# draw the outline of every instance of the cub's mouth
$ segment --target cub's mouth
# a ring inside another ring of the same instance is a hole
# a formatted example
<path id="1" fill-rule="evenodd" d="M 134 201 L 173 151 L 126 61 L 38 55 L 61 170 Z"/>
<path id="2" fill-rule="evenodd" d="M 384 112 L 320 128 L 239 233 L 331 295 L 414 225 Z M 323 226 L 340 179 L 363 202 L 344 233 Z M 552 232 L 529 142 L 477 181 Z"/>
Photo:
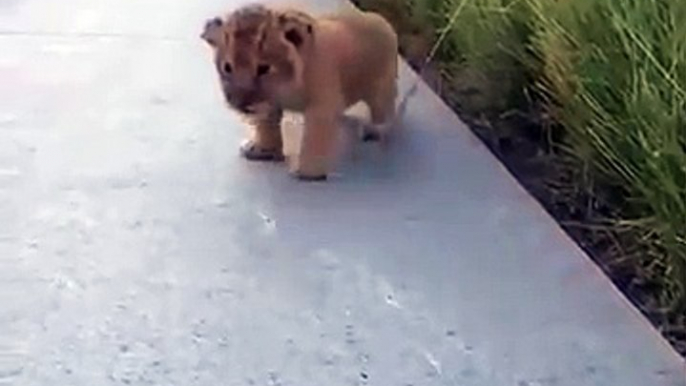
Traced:
<path id="1" fill-rule="evenodd" d="M 264 98 L 258 90 L 239 90 L 223 85 L 223 93 L 226 101 L 231 107 L 244 114 L 253 114 L 257 113 L 260 105 L 266 102 L 266 98 Z"/>

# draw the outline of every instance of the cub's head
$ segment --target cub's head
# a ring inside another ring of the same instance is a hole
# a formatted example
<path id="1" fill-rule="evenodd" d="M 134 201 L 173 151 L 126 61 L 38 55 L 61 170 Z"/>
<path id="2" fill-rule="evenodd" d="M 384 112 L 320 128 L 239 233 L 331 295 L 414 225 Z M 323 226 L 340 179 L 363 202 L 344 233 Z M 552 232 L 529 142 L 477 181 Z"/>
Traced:
<path id="1" fill-rule="evenodd" d="M 201 36 L 213 49 L 215 66 L 218 73 L 225 98 L 229 105 L 244 113 L 252 113 L 258 105 L 293 95 L 302 87 L 302 80 L 304 61 L 312 45 L 314 37 L 314 18 L 297 10 L 275 10 L 262 5 L 253 4 L 239 8 L 223 18 L 217 17 L 207 21 Z"/>

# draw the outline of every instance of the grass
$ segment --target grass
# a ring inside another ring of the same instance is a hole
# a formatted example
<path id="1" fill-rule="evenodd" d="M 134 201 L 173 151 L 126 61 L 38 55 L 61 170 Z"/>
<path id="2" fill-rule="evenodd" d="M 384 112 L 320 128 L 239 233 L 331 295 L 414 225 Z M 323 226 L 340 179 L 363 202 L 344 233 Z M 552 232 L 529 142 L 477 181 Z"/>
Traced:
<path id="1" fill-rule="evenodd" d="M 681 353 L 686 355 L 686 22 L 686 2 L 679 0 L 420 0 L 358 0 L 363 8 L 382 11 L 402 3 L 404 21 L 390 15 L 400 34 L 417 33 L 417 24 L 426 28 L 434 38 L 448 26 L 449 30 L 433 60 L 444 80 L 441 93 L 468 123 L 487 122 L 487 129 L 474 130 L 484 138 L 529 137 L 543 153 L 544 173 L 538 178 L 544 187 L 535 194 L 647 316 L 659 327 Z M 526 117 L 529 127 L 524 135 L 519 125 L 506 124 L 513 114 Z M 521 169 L 512 157 L 503 159 L 517 173 Z"/>
<path id="2" fill-rule="evenodd" d="M 597 186 L 614 192 L 611 203 L 617 210 L 616 216 L 607 220 L 620 231 L 633 233 L 635 242 L 645 247 L 645 255 L 637 263 L 655 270 L 648 273 L 661 282 L 662 291 L 659 295 L 659 307 L 683 313 L 686 308 L 686 167 L 686 27 L 677 17 L 686 15 L 686 3 L 671 0 L 583 1 L 561 6 L 541 0 L 529 0 L 535 25 L 540 26 L 530 41 L 542 70 L 536 84 L 543 95 L 549 96 L 549 106 L 555 117 L 564 127 L 567 136 L 564 144 L 567 155 L 588 175 L 585 190 Z"/>

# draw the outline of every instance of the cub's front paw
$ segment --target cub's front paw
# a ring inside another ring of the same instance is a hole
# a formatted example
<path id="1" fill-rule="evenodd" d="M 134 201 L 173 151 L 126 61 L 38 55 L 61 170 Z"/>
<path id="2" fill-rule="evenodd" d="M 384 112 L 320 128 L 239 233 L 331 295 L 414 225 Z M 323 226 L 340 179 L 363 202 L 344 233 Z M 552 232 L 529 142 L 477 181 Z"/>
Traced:
<path id="1" fill-rule="evenodd" d="M 241 155 L 245 158 L 252 161 L 263 161 L 280 162 L 284 160 L 285 158 L 281 149 L 277 148 L 273 148 L 269 149 L 262 148 L 252 141 L 246 141 L 241 145 L 240 150 Z"/>
<path id="2" fill-rule="evenodd" d="M 300 165 L 300 161 L 296 158 L 290 160 L 289 171 L 291 175 L 299 180 L 304 181 L 323 181 L 327 180 L 327 173 L 323 168 L 319 167 L 304 167 L 304 165 Z"/>
<path id="3" fill-rule="evenodd" d="M 296 172 L 292 174 L 299 180 L 309 182 L 325 181 L 327 180 L 327 176 L 326 174 L 316 175 L 311 175 L 303 174 Z"/>

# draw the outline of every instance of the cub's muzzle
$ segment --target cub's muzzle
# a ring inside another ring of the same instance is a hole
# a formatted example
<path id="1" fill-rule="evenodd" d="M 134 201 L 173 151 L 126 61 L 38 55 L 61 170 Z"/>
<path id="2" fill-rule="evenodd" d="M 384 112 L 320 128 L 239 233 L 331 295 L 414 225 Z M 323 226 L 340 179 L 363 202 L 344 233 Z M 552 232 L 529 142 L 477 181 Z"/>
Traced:
<path id="1" fill-rule="evenodd" d="M 259 90 L 240 88 L 231 88 L 224 86 L 223 90 L 225 99 L 230 106 L 243 113 L 252 113 L 254 106 L 264 101 L 264 98 L 260 96 Z"/>

